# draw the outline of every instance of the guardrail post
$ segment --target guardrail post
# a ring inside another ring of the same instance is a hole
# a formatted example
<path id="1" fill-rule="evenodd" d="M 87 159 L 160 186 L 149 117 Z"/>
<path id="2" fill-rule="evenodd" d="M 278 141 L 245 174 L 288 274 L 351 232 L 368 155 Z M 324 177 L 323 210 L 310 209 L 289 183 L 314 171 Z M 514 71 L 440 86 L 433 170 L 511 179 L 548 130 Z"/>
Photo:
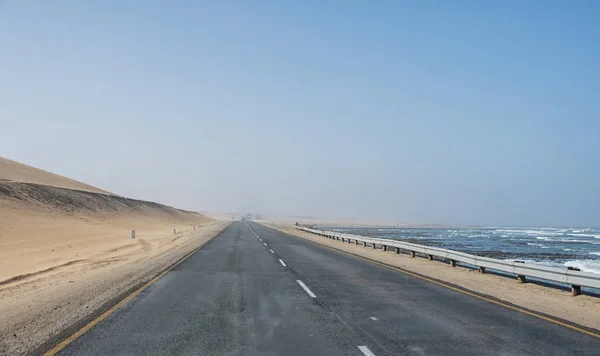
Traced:
<path id="1" fill-rule="evenodd" d="M 452 259 L 450 259 L 450 263 L 451 267 L 456 267 L 456 261 Z"/>
<path id="2" fill-rule="evenodd" d="M 341 241 L 344 242 L 345 242 L 345 239 L 342 237 Z"/>
<path id="3" fill-rule="evenodd" d="M 384 252 L 387 251 L 387 246 L 385 245 L 383 245 L 383 250 Z"/>
<path id="4" fill-rule="evenodd" d="M 355 240 L 355 245 L 358 245 L 358 240 Z"/>
<path id="5" fill-rule="evenodd" d="M 376 245 L 374 242 L 372 245 L 373 250 L 374 249 L 376 249 Z"/>
<path id="6" fill-rule="evenodd" d="M 434 255 L 433 257 L 433 255 L 428 255 L 428 259 L 431 260 L 433 260 Z"/>
<path id="7" fill-rule="evenodd" d="M 366 242 L 363 241 L 363 247 L 366 247 Z"/>
<path id="8" fill-rule="evenodd" d="M 486 268 L 485 267 L 481 267 L 480 265 L 479 270 L 479 272 L 483 274 L 487 273 L 486 272 Z"/>
<path id="9" fill-rule="evenodd" d="M 397 247 L 396 250 L 396 254 L 400 254 L 400 248 Z"/>
<path id="10" fill-rule="evenodd" d="M 416 257 L 416 255 L 415 251 L 410 251 L 411 257 L 414 258 Z"/>
<path id="11" fill-rule="evenodd" d="M 518 282 L 521 283 L 526 283 L 526 276 L 522 275 L 518 275 L 517 278 L 518 276 Z"/>
<path id="12" fill-rule="evenodd" d="M 130 233 L 130 237 L 131 239 L 135 239 L 135 230 L 131 230 Z"/>
<path id="13" fill-rule="evenodd" d="M 577 296 L 581 294 L 581 286 L 576 285 L 572 285 L 571 292 L 572 290 L 572 296 Z"/>

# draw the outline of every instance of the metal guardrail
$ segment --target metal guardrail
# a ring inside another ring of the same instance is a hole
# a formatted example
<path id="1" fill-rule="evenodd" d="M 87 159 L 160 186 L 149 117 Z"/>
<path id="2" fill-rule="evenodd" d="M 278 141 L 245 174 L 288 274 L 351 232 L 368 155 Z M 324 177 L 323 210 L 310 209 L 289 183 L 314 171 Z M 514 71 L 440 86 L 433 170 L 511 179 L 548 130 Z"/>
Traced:
<path id="1" fill-rule="evenodd" d="M 376 249 L 379 244 L 384 251 L 394 247 L 397 254 L 402 250 L 409 252 L 413 258 L 417 254 L 426 255 L 430 260 L 435 257 L 449 260 L 452 267 L 456 267 L 456 261 L 478 267 L 480 272 L 485 273 L 486 269 L 517 275 L 519 282 L 526 283 L 526 277 L 532 277 L 544 280 L 571 285 L 572 295 L 575 296 L 581 294 L 581 286 L 600 289 L 600 274 L 545 266 L 517 261 L 506 261 L 440 248 L 393 240 L 367 237 L 356 235 L 314 229 L 300 226 L 296 226 L 297 229 L 314 234 L 345 242 L 358 244 L 360 242 L 365 247 L 369 245 Z"/>

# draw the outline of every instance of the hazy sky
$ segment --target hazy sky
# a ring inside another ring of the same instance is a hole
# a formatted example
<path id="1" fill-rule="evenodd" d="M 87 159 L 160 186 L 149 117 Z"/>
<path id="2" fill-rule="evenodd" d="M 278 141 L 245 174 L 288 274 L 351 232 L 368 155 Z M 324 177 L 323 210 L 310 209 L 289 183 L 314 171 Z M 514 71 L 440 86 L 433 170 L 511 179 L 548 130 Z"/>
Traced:
<path id="1" fill-rule="evenodd" d="M 394 219 L 400 222 L 475 224 L 600 225 L 600 3 L 596 1 L 13 1 L 0 1 L 0 155 L 83 181 L 120 194 L 197 210 L 240 211 L 324 216 Z"/>

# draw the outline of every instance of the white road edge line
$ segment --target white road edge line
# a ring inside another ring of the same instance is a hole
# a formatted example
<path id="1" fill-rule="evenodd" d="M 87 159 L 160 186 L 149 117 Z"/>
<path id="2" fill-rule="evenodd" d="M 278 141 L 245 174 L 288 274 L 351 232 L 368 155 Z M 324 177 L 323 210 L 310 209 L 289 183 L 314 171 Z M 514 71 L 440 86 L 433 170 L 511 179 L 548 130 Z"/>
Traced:
<path id="1" fill-rule="evenodd" d="M 297 282 L 307 293 L 310 297 L 315 298 L 316 298 L 316 296 L 301 280 L 297 280 Z"/>
<path id="2" fill-rule="evenodd" d="M 274 253 L 274 252 L 271 248 L 270 251 L 273 255 Z"/>
<path id="3" fill-rule="evenodd" d="M 286 267 L 287 266 L 282 259 L 279 259 L 279 262 L 283 265 L 281 266 Z"/>
<path id="4" fill-rule="evenodd" d="M 264 245 L 267 246 L 267 244 L 263 242 Z"/>
<path id="5" fill-rule="evenodd" d="M 358 349 L 366 356 L 375 356 L 375 354 L 366 346 L 358 346 Z"/>

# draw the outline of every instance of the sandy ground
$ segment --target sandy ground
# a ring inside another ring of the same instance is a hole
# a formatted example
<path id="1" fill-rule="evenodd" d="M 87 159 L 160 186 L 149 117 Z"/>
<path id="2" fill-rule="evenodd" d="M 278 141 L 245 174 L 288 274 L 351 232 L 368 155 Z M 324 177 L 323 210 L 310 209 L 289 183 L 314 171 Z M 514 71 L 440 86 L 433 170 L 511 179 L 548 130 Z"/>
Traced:
<path id="1" fill-rule="evenodd" d="M 97 261 L 120 258 L 120 255 L 144 252 L 159 248 L 172 242 L 165 237 L 172 237 L 174 228 L 180 232 L 193 230 L 193 225 L 202 226 L 215 221 L 200 215 L 185 214 L 163 215 L 136 211 L 102 212 L 93 212 L 81 211 L 77 213 L 68 214 L 47 207 L 0 197 L 0 285 L 12 279 L 18 279 L 64 265 L 75 266 Z M 136 239 L 132 240 L 130 236 L 130 229 L 136 229 Z"/>
<path id="2" fill-rule="evenodd" d="M 392 251 L 385 252 L 329 239 L 297 230 L 292 225 L 275 222 L 262 222 L 263 224 L 279 230 L 323 245 L 328 246 L 384 263 L 452 284 L 532 310 L 563 319 L 581 325 L 598 330 L 600 330 L 600 298 L 586 295 L 572 297 L 569 291 L 560 290 L 532 283 L 520 284 L 514 279 L 491 274 L 481 274 L 476 271 L 461 267 L 453 268 L 448 264 L 437 261 L 430 261 L 424 258 L 412 258 L 408 255 L 403 254 L 397 255 Z"/>
<path id="3" fill-rule="evenodd" d="M 58 243 L 45 242 L 39 245 L 31 241 L 21 241 L 18 248 L 0 249 L 0 269 L 6 278 L 8 269 L 14 274 L 35 272 L 8 283 L 0 284 L 0 355 L 22 354 L 35 350 L 48 339 L 79 321 L 86 319 L 114 299 L 138 285 L 149 280 L 173 263 L 217 234 L 230 223 L 204 218 L 194 231 L 192 225 L 179 226 L 177 234 L 173 234 L 172 225 L 161 224 L 156 221 L 137 221 L 129 219 L 87 229 L 82 226 L 70 225 L 65 221 L 52 232 L 71 231 Z M 140 227 L 135 240 L 129 238 L 127 228 L 133 223 Z M 61 226 L 68 228 L 61 230 Z"/>
<path id="4" fill-rule="evenodd" d="M 114 194 L 81 182 L 27 165 L 1 157 L 0 158 L 0 180 L 42 184 L 52 186 L 85 191 L 114 195 Z"/>
<path id="5" fill-rule="evenodd" d="M 83 183 L 0 157 L 0 355 L 13 355 L 39 352 L 61 337 L 67 336 L 93 317 L 113 304 L 222 231 L 230 221 L 219 221 L 194 212 L 185 211 L 156 203 L 121 197 Z M 130 238 L 131 229 L 136 229 L 135 239 Z"/>

